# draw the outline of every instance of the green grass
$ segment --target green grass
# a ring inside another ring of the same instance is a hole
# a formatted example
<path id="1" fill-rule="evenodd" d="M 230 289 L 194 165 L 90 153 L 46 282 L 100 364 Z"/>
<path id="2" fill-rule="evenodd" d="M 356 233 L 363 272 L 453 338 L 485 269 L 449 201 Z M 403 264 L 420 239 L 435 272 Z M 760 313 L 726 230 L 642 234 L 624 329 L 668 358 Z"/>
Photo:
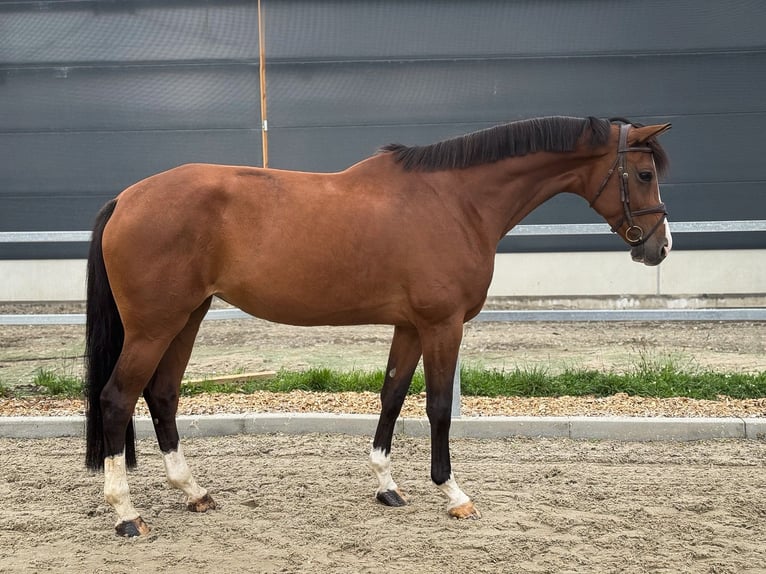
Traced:
<path id="1" fill-rule="evenodd" d="M 714 399 L 721 394 L 734 398 L 760 398 L 766 396 L 766 371 L 758 373 L 724 373 L 681 367 L 672 361 L 652 363 L 643 361 L 628 372 L 620 373 L 570 368 L 558 373 L 552 373 L 542 368 L 502 370 L 463 365 L 461 369 L 461 393 L 466 396 L 607 396 L 622 392 L 630 395 L 662 398 L 673 397 L 686 397 L 698 399 Z M 303 372 L 281 371 L 272 379 L 256 381 L 238 385 L 205 385 L 182 389 L 184 394 L 198 394 L 202 392 L 235 392 L 248 393 L 258 390 L 281 392 L 296 390 L 328 392 L 380 392 L 384 376 L 383 371 L 336 371 L 324 368 L 315 368 Z M 415 375 L 409 393 L 420 394 L 425 388 L 423 373 L 419 370 Z"/>
<path id="2" fill-rule="evenodd" d="M 0 381 L 0 398 L 8 398 L 13 397 L 14 393 L 11 387 Z"/>
<path id="3" fill-rule="evenodd" d="M 83 380 L 73 375 L 57 373 L 46 369 L 41 369 L 36 372 L 32 384 L 41 389 L 45 394 L 54 396 L 73 397 L 82 396 L 83 386 Z"/>
<path id="4" fill-rule="evenodd" d="M 466 396 L 607 396 L 622 392 L 629 395 L 661 398 L 684 397 L 699 399 L 713 399 L 722 395 L 740 399 L 766 397 L 766 371 L 758 373 L 723 373 L 680 365 L 673 360 L 649 361 L 643 358 L 632 369 L 623 373 L 572 368 L 556 373 L 540 368 L 487 369 L 479 366 L 463 365 L 461 369 L 462 394 Z M 306 371 L 279 371 L 272 379 L 261 379 L 238 384 L 202 383 L 182 386 L 181 395 L 188 396 L 206 393 L 251 393 L 258 390 L 281 392 L 296 390 L 325 392 L 360 391 L 380 392 L 384 378 L 384 371 L 337 371 L 325 368 L 314 368 Z M 82 392 L 82 381 L 74 376 L 42 370 L 37 373 L 33 383 L 47 394 L 59 396 L 80 396 Z M 424 392 L 425 386 L 422 370 L 417 370 L 409 394 Z"/>
<path id="5" fill-rule="evenodd" d="M 627 373 L 619 373 L 568 369 L 558 374 L 548 374 L 543 370 L 484 371 L 472 372 L 469 368 L 462 371 L 462 391 L 464 395 L 505 396 L 608 396 L 623 392 L 629 395 L 660 398 L 685 397 L 696 399 L 713 399 L 723 394 L 733 398 L 758 398 L 766 396 L 766 372 L 751 374 L 704 371 L 693 372 L 679 371 L 671 365 L 652 369 L 640 368 Z"/>

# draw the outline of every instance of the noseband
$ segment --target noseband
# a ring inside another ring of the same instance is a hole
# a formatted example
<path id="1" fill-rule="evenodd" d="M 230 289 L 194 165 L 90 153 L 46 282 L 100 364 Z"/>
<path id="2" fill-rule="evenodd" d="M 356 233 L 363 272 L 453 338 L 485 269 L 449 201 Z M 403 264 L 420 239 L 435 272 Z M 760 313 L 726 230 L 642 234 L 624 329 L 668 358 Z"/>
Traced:
<path id="1" fill-rule="evenodd" d="M 620 197 L 623 207 L 624 215 L 611 227 L 611 231 L 616 234 L 626 222 L 628 226 L 624 234 L 626 241 L 633 246 L 639 246 L 646 242 L 655 232 L 667 217 L 666 205 L 662 202 L 653 207 L 632 211 L 631 209 L 628 183 L 629 175 L 626 165 L 626 152 L 639 152 L 652 153 L 652 149 L 648 146 L 638 147 L 628 147 L 627 140 L 630 124 L 621 124 L 620 129 L 618 147 L 615 160 L 608 172 L 590 205 L 592 208 L 605 189 L 613 174 L 617 169 L 620 188 Z M 662 213 L 663 215 L 645 235 L 642 227 L 636 224 L 632 218 L 653 213 Z"/>

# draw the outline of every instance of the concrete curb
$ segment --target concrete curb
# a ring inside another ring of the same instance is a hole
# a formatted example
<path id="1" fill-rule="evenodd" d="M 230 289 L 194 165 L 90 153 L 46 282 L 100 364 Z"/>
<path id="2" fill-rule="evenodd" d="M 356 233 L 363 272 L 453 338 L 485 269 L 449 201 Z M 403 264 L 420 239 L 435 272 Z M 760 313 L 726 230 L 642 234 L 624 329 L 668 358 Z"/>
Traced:
<path id="1" fill-rule="evenodd" d="M 738 418 L 588 417 L 468 417 L 452 419 L 451 437 L 484 438 L 527 437 L 552 437 L 588 440 L 649 441 L 685 441 L 719 439 L 737 439 L 766 440 L 766 418 Z M 293 434 L 322 433 L 361 435 L 374 435 L 378 415 L 353 415 L 290 413 L 254 413 L 247 414 L 179 416 L 177 420 L 180 436 L 193 437 L 277 433 Z M 84 436 L 85 416 L 58 416 L 54 417 L 0 417 L 0 437 L 37 439 L 57 437 Z M 429 423 L 426 418 L 406 418 L 397 420 L 396 435 L 426 437 L 430 435 Z M 154 437 L 152 422 L 148 417 L 136 417 L 137 437 Z"/>

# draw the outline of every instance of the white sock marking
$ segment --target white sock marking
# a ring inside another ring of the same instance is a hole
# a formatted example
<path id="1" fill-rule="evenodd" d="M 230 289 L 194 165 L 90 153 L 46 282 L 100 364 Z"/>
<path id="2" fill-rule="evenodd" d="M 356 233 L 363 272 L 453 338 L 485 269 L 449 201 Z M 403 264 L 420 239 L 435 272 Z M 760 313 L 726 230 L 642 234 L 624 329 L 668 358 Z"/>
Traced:
<path id="1" fill-rule="evenodd" d="M 104 495 L 106 502 L 112 506 L 118 517 L 116 525 L 126 521 L 131 521 L 139 517 L 138 513 L 131 502 L 126 469 L 125 456 L 123 452 L 122 454 L 110 457 L 106 457 L 104 463 Z"/>
<path id="2" fill-rule="evenodd" d="M 180 445 L 179 443 L 177 451 L 171 451 L 163 455 L 163 459 L 169 484 L 185 493 L 187 503 L 198 501 L 207 495 L 207 491 L 196 483 L 186 462 Z"/>
<path id="3" fill-rule="evenodd" d="M 386 455 L 382 448 L 376 448 L 371 450 L 370 457 L 370 466 L 379 482 L 379 486 L 377 493 L 389 491 L 396 491 L 398 487 L 392 478 L 390 469 L 391 467 L 390 454 Z"/>
<path id="4" fill-rule="evenodd" d="M 470 501 L 470 499 L 459 487 L 452 474 L 451 474 L 449 479 L 444 483 L 437 487 L 448 497 L 448 504 L 447 509 L 450 510 L 453 508 L 460 506 Z"/>

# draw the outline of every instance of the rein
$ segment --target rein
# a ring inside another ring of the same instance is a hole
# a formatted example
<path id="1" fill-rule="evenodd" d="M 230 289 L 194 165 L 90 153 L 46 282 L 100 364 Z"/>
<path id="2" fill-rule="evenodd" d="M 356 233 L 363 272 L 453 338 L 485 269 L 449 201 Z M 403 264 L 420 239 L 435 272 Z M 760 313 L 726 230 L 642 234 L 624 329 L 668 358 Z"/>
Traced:
<path id="1" fill-rule="evenodd" d="M 630 197 L 628 184 L 629 174 L 626 165 L 626 152 L 637 152 L 652 153 L 652 149 L 648 146 L 634 147 L 629 147 L 627 143 L 628 132 L 631 124 L 620 124 L 620 129 L 617 153 L 615 160 L 601 184 L 595 196 L 589 205 L 593 207 L 605 189 L 613 174 L 617 169 L 620 188 L 620 199 L 623 206 L 624 215 L 610 228 L 613 233 L 617 233 L 626 222 L 628 226 L 624 234 L 626 241 L 633 246 L 639 246 L 646 242 L 655 232 L 667 217 L 666 205 L 662 202 L 653 207 L 632 211 L 630 204 Z M 645 235 L 642 227 L 636 224 L 632 218 L 653 213 L 662 213 L 663 215 Z"/>

